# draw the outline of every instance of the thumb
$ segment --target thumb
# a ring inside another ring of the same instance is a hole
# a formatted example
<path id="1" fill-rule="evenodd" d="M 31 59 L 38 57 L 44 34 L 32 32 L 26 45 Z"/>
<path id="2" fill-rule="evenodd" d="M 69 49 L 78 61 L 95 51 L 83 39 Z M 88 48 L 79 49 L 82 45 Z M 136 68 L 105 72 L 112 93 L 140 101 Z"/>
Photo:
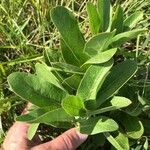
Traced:
<path id="1" fill-rule="evenodd" d="M 40 145 L 33 148 L 32 150 L 51 150 L 49 149 L 54 150 L 74 150 L 86 140 L 88 136 L 84 134 L 79 133 L 75 128 L 73 128 L 69 130 L 64 133 L 55 139 L 51 141 Z"/>

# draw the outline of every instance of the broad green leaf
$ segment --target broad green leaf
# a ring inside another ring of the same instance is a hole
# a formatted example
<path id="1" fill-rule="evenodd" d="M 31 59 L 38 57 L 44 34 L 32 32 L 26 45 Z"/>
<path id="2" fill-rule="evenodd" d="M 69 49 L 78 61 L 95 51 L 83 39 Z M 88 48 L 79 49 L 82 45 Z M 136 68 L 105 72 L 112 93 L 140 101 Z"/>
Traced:
<path id="1" fill-rule="evenodd" d="M 104 133 L 105 136 L 110 143 L 118 150 L 124 150 L 114 137 L 109 133 Z"/>
<path id="2" fill-rule="evenodd" d="M 129 141 L 127 135 L 126 135 L 123 133 L 119 131 L 117 136 L 115 138 L 116 142 L 121 146 L 123 150 L 129 150 L 130 148 Z"/>
<path id="3" fill-rule="evenodd" d="M 143 12 L 136 12 L 134 13 L 128 17 L 124 20 L 124 30 L 132 29 L 141 19 L 142 21 L 143 16 Z"/>
<path id="4" fill-rule="evenodd" d="M 129 106 L 132 102 L 127 98 L 119 96 L 114 96 L 110 102 L 112 106 L 117 106 L 115 107 L 121 108 Z"/>
<path id="5" fill-rule="evenodd" d="M 91 38 L 86 44 L 84 49 L 85 53 L 86 53 L 91 56 L 94 56 L 103 51 L 107 50 L 108 47 L 111 42 L 112 39 L 115 33 L 116 32 L 104 32 L 106 33 L 101 33 Z"/>
<path id="6" fill-rule="evenodd" d="M 99 53 L 96 55 L 92 57 L 87 61 L 83 64 L 83 66 L 87 64 L 99 64 L 104 63 L 110 60 L 117 51 L 117 48 L 112 48 L 114 49 L 110 49 L 103 52 Z"/>
<path id="7" fill-rule="evenodd" d="M 52 65 L 56 70 L 56 71 L 59 70 L 57 71 L 62 71 L 67 73 L 78 74 L 84 74 L 81 68 L 80 68 L 76 66 L 64 63 L 57 62 L 53 62 Z"/>
<path id="8" fill-rule="evenodd" d="M 87 11 L 89 19 L 90 27 L 92 33 L 95 34 L 99 33 L 100 23 L 100 21 L 98 13 L 96 7 L 93 3 L 89 2 L 87 4 Z"/>
<path id="9" fill-rule="evenodd" d="M 34 123 L 32 124 L 31 124 L 27 132 L 27 136 L 29 140 L 32 140 L 36 133 L 39 126 L 39 123 Z"/>
<path id="10" fill-rule="evenodd" d="M 65 97 L 66 97 L 67 93 L 63 90 L 52 84 L 43 78 L 39 77 L 35 75 L 23 73 L 17 72 L 16 73 L 12 73 L 12 74 L 8 76 L 8 82 L 10 87 L 13 92 L 25 100 L 26 100 L 40 107 L 43 107 L 51 105 L 53 103 L 55 103 L 60 104 L 62 99 Z"/>
<path id="11" fill-rule="evenodd" d="M 69 115 L 74 116 L 81 116 L 85 114 L 85 109 L 83 100 L 79 97 L 78 96 L 70 95 L 68 96 L 64 99 L 63 98 L 62 105 L 63 108 Z"/>
<path id="12" fill-rule="evenodd" d="M 98 116 L 100 117 L 95 117 L 87 119 L 88 120 L 81 120 L 83 121 L 79 122 L 79 126 L 77 128 L 79 131 L 80 132 L 84 134 L 92 135 L 105 132 L 109 132 L 116 131 L 118 129 L 118 125 L 117 124 L 114 120 L 104 116 Z"/>
<path id="13" fill-rule="evenodd" d="M 110 61 L 103 64 L 97 65 L 91 65 L 87 70 L 85 73 L 85 74 L 82 79 L 78 88 L 77 91 L 76 95 L 80 97 L 85 101 L 94 100 L 95 102 L 97 93 L 101 86 L 108 72 L 111 68 L 113 65 L 113 60 L 110 60 Z"/>
<path id="14" fill-rule="evenodd" d="M 111 44 L 113 47 L 116 46 L 114 47 L 119 46 L 130 40 L 135 38 L 140 34 L 145 32 L 147 30 L 145 29 L 136 29 L 134 30 L 125 32 L 118 34 L 112 38 L 112 43 Z"/>
<path id="15" fill-rule="evenodd" d="M 87 57 L 84 53 L 83 55 L 83 51 L 85 43 L 85 42 L 84 38 L 79 29 L 77 21 L 73 15 L 69 10 L 62 6 L 57 6 L 51 10 L 51 17 L 53 22 L 59 31 L 65 43 L 70 50 L 71 52 L 77 59 L 80 63 L 81 64 L 85 62 L 87 58 Z"/>
<path id="16" fill-rule="evenodd" d="M 132 102 L 128 99 L 124 97 L 116 96 L 114 96 L 110 102 L 106 104 L 103 105 L 105 106 L 101 106 L 103 107 L 97 110 L 89 111 L 88 112 L 89 115 L 94 115 L 104 113 L 106 112 L 115 110 L 123 108 L 129 106 L 131 103 Z"/>
<path id="17" fill-rule="evenodd" d="M 115 28 L 116 30 L 116 34 L 121 33 L 123 30 L 123 10 L 121 6 L 119 4 L 116 9 L 116 11 L 114 15 L 112 21 L 111 30 L 112 32 Z"/>
<path id="18" fill-rule="evenodd" d="M 60 42 L 61 48 L 61 52 L 66 63 L 77 66 L 80 66 L 80 62 L 77 57 L 76 57 L 72 51 L 65 43 L 63 39 L 61 39 Z"/>
<path id="19" fill-rule="evenodd" d="M 31 123 L 49 123 L 58 122 L 56 121 L 61 122 L 72 122 L 70 121 L 74 119 L 73 118 L 65 112 L 66 111 L 61 108 L 56 106 L 57 107 L 50 108 L 49 110 L 47 109 L 46 109 L 42 108 L 44 109 L 39 108 L 25 115 L 19 116 L 15 119 L 18 121 L 26 122 Z"/>
<path id="20" fill-rule="evenodd" d="M 139 139 L 143 134 L 144 132 L 144 128 L 141 121 L 136 117 L 129 116 L 128 114 L 122 114 L 124 115 L 120 115 L 122 116 L 120 117 L 124 119 L 120 119 L 121 124 L 124 126 L 126 133 L 127 134 L 129 138 L 135 139 Z"/>
<path id="21" fill-rule="evenodd" d="M 110 0 L 98 0 L 97 3 L 97 7 L 98 13 L 100 20 L 100 32 L 103 32 L 107 30 L 109 26 L 110 16 Z"/>
<path id="22" fill-rule="evenodd" d="M 80 75 L 73 75 L 69 77 L 64 80 L 62 84 L 65 85 L 67 84 L 68 85 L 73 89 L 76 90 L 78 87 L 82 78 L 82 76 Z"/>
<path id="23" fill-rule="evenodd" d="M 42 78 L 46 81 L 64 90 L 60 83 L 59 82 L 59 81 L 51 71 L 50 67 L 46 66 L 48 65 L 37 63 L 35 66 L 36 71 L 36 75 L 40 78 Z"/>
<path id="24" fill-rule="evenodd" d="M 102 86 L 99 92 L 98 91 L 97 100 L 97 105 L 99 106 L 109 98 L 115 94 L 115 92 L 119 90 L 136 72 L 137 70 L 137 63 L 134 61 L 127 60 L 123 62 L 112 68 L 112 69 L 110 73 L 107 77 Z"/>

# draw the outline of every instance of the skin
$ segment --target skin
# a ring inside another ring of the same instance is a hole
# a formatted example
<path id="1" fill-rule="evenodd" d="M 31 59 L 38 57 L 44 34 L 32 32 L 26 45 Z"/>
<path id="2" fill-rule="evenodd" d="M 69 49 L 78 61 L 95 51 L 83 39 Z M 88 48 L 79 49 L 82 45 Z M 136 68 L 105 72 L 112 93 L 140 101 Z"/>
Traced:
<path id="1" fill-rule="evenodd" d="M 30 124 L 19 122 L 15 122 L 14 124 L 9 130 L 2 146 L 2 150 L 74 150 L 80 145 L 87 139 L 87 135 L 79 133 L 75 128 L 73 128 L 65 132 L 64 133 L 53 140 L 45 143 L 41 143 L 40 139 L 36 135 L 31 142 L 27 138 L 27 131 L 30 125 Z M 23 114 L 27 112 L 26 109 L 28 108 L 26 108 L 23 113 Z"/>

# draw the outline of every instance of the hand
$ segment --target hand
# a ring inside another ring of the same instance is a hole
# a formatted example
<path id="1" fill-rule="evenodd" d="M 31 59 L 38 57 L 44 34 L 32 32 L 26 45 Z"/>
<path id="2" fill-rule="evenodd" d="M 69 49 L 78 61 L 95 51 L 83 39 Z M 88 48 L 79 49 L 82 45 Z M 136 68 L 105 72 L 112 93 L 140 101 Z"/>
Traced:
<path id="1" fill-rule="evenodd" d="M 67 131 L 58 137 L 53 140 L 46 143 L 42 144 L 40 140 L 36 135 L 31 142 L 27 138 L 27 131 L 30 125 L 26 123 L 18 122 L 16 122 L 10 129 L 4 141 L 3 145 L 3 149 L 6 150 L 73 150 L 75 149 L 87 139 L 87 135 L 79 133 L 75 128 L 73 128 Z"/>

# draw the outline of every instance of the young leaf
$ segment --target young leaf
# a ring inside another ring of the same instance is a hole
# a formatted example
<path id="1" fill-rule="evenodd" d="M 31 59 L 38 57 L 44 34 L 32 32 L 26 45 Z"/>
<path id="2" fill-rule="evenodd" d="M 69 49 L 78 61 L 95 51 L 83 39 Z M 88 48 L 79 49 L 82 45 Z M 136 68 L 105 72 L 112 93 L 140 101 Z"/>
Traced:
<path id="1" fill-rule="evenodd" d="M 81 81 L 77 91 L 76 95 L 80 97 L 85 101 L 94 100 L 95 102 L 96 98 L 97 92 L 100 88 L 103 82 L 103 80 L 106 76 L 108 72 L 111 68 L 113 64 L 113 62 L 111 59 L 110 61 L 103 64 L 97 65 L 91 65 L 87 70 L 85 73 L 85 74 Z"/>
<path id="2" fill-rule="evenodd" d="M 124 150 L 114 137 L 110 135 L 112 134 L 109 133 L 104 133 L 105 136 L 110 143 L 118 150 Z"/>
<path id="3" fill-rule="evenodd" d="M 17 117 L 16 120 L 19 121 L 31 123 L 49 123 L 58 122 L 56 121 L 61 122 L 71 122 L 72 119 L 73 121 L 73 117 L 72 117 L 65 112 L 62 108 L 56 106 L 56 107 L 51 108 L 49 109 L 39 108 L 35 110 L 30 112 L 30 113 L 20 116 Z"/>
<path id="4" fill-rule="evenodd" d="M 51 17 L 53 22 L 59 31 L 65 43 L 70 50 L 73 55 L 77 58 L 80 63 L 81 64 L 85 62 L 87 58 L 87 57 L 84 53 L 83 55 L 83 51 L 85 43 L 85 42 L 84 38 L 79 29 L 78 24 L 75 18 L 71 12 L 69 10 L 62 6 L 57 6 L 51 10 Z"/>
<path id="5" fill-rule="evenodd" d="M 104 32 L 108 29 L 109 25 L 110 17 L 110 0 L 98 0 L 97 3 L 97 7 L 98 13 L 100 20 L 100 32 Z"/>
<path id="6" fill-rule="evenodd" d="M 104 33 L 101 33 L 91 38 L 86 44 L 84 49 L 85 53 L 86 53 L 91 56 L 94 56 L 103 51 L 107 50 L 108 47 L 111 42 L 112 39 L 115 33 L 116 32 L 108 32 Z"/>
<path id="7" fill-rule="evenodd" d="M 132 29 L 143 17 L 143 12 L 136 12 L 134 13 L 128 17 L 124 20 L 124 30 Z"/>
<path id="8" fill-rule="evenodd" d="M 93 3 L 89 2 L 87 4 L 87 11 L 89 19 L 90 27 L 92 33 L 95 34 L 99 33 L 100 23 L 100 21 L 98 13 L 96 7 Z"/>
<path id="9" fill-rule="evenodd" d="M 97 110 L 89 111 L 88 110 L 89 115 L 94 115 L 104 113 L 106 112 L 115 110 L 129 106 L 131 103 L 132 102 L 128 99 L 124 97 L 116 96 L 114 96 L 110 102 L 106 104 L 103 105 L 105 106 L 101 106 L 103 107 Z"/>
<path id="10" fill-rule="evenodd" d="M 29 140 L 32 140 L 35 135 L 38 128 L 39 127 L 39 123 L 35 123 L 31 124 L 27 132 L 27 136 Z"/>
<path id="11" fill-rule="evenodd" d="M 98 93 L 97 98 L 97 106 L 99 106 L 109 98 L 125 84 L 136 72 L 137 70 L 137 63 L 134 61 L 127 60 L 123 62 L 113 68 L 110 73 L 107 77 L 103 84 L 103 85 Z M 118 76 L 119 74 L 119 78 Z"/>
<path id="12" fill-rule="evenodd" d="M 117 51 L 117 48 L 113 48 L 108 50 L 107 50 L 103 52 L 99 53 L 96 55 L 92 57 L 87 61 L 83 64 L 83 66 L 87 64 L 99 64 L 104 63 L 110 60 Z"/>
<path id="13" fill-rule="evenodd" d="M 116 30 L 116 34 L 121 33 L 123 30 L 123 10 L 121 6 L 119 4 L 116 9 L 116 11 L 114 15 L 112 21 L 111 30 L 112 32 L 115 28 Z"/>
<path id="14" fill-rule="evenodd" d="M 63 90 L 52 84 L 46 80 L 35 75 L 23 73 L 17 72 L 16 73 L 12 73 L 12 74 L 8 76 L 8 82 L 12 91 L 19 96 L 25 100 L 26 100 L 40 107 L 43 107 L 51 105 L 53 103 L 55 103 L 60 104 L 62 99 L 65 97 L 66 97 L 67 94 L 68 93 Z"/>
<path id="15" fill-rule="evenodd" d="M 140 34 L 145 32 L 147 30 L 145 29 L 136 29 L 134 30 L 125 32 L 118 34 L 112 38 L 112 44 L 111 42 L 112 47 L 120 46 L 121 45 L 130 40 L 135 38 Z"/>
<path id="16" fill-rule="evenodd" d="M 128 114 L 125 114 L 121 115 L 121 118 L 124 118 L 119 120 L 121 121 L 121 122 L 125 129 L 126 133 L 127 134 L 129 138 L 135 139 L 139 139 L 143 134 L 144 132 L 144 128 L 141 121 L 136 117 L 129 116 Z"/>
<path id="17" fill-rule="evenodd" d="M 69 115 L 74 116 L 81 116 L 85 114 L 85 109 L 84 104 L 82 99 L 78 97 L 73 95 L 71 95 L 67 96 L 64 100 L 63 98 L 62 105 L 63 108 Z"/>
<path id="18" fill-rule="evenodd" d="M 86 120 L 81 120 L 83 121 L 79 122 L 79 126 L 77 128 L 79 131 L 80 132 L 84 134 L 92 135 L 105 132 L 112 132 L 117 130 L 118 129 L 118 125 L 117 124 L 114 120 L 104 116 L 100 116 L 98 117 L 90 118 Z"/>

